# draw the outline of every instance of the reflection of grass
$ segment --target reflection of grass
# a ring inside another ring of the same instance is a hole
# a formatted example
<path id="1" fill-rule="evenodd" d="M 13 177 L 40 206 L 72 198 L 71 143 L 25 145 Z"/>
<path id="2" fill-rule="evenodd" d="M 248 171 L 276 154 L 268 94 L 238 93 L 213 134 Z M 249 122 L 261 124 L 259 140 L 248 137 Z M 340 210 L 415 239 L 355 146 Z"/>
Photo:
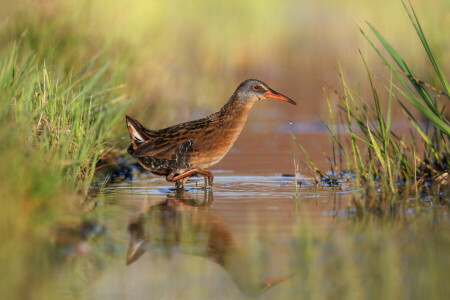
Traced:
<path id="1" fill-rule="evenodd" d="M 311 189 L 300 187 L 299 202 L 304 205 L 294 214 L 287 208 L 278 210 L 279 215 L 272 218 L 263 212 L 250 210 L 246 213 L 239 212 L 239 207 L 233 208 L 214 204 L 201 206 L 202 193 L 167 194 L 167 203 L 164 194 L 152 197 L 147 211 L 129 223 L 129 240 L 117 240 L 115 246 L 119 252 L 110 264 L 123 266 L 118 271 L 113 268 L 105 270 L 100 284 L 94 284 L 94 289 L 101 294 L 129 295 L 131 286 L 138 297 L 142 297 L 151 290 L 154 297 L 178 298 L 172 295 L 182 295 L 184 299 L 201 299 L 222 298 L 239 299 L 245 295 L 261 295 L 262 299 L 411 299 L 448 299 L 450 289 L 446 283 L 449 263 L 446 249 L 450 246 L 450 232 L 446 208 L 435 206 L 422 208 L 411 203 L 374 208 L 371 214 L 364 214 L 365 208 L 358 205 L 366 201 L 366 195 L 359 196 L 359 192 L 341 194 L 333 188 L 324 188 L 318 192 L 318 199 L 332 201 L 345 203 L 353 198 L 354 204 L 349 204 L 347 208 L 328 211 L 337 215 L 311 217 L 307 211 L 316 200 L 309 197 Z M 106 235 L 121 236 L 127 225 L 122 220 L 123 210 L 108 218 L 108 227 L 112 230 Z M 131 265 L 125 267 L 126 253 L 128 244 L 136 252 Z M 261 283 L 269 279 L 284 279 L 268 289 Z M 257 203 L 259 193 L 255 192 L 253 199 L 248 193 L 242 198 Z M 220 195 L 214 195 L 210 195 L 221 204 L 230 198 Z M 105 202 L 117 198 L 120 191 L 112 195 L 103 194 Z M 106 247 L 100 245 L 95 249 L 100 253 L 105 253 Z M 235 221 L 239 217 L 247 218 L 236 226 Z M 87 294 L 92 293 L 89 287 L 82 289 Z M 284 221 L 285 213 L 293 217 Z M 230 210 L 236 214 L 229 220 Z M 124 282 L 120 285 L 110 284 L 117 281 Z"/>
<path id="2" fill-rule="evenodd" d="M 444 114 L 442 101 L 449 101 L 449 85 L 443 73 L 430 49 L 420 24 L 413 10 L 404 5 L 432 64 L 437 77 L 442 86 L 442 91 L 432 87 L 432 92 L 439 91 L 433 98 L 426 88 L 430 86 L 417 79 L 412 71 L 405 61 L 380 34 L 372 25 L 368 25 L 401 70 L 396 69 L 377 48 L 363 31 L 363 34 L 391 70 L 391 78 L 388 86 L 382 86 L 383 92 L 376 88 L 364 59 L 371 90 L 373 103 L 370 103 L 362 98 L 359 91 L 355 91 L 350 88 L 340 69 L 340 75 L 344 91 L 342 95 L 337 92 L 340 100 L 343 113 L 341 117 L 346 124 L 350 142 L 349 147 L 345 147 L 343 140 L 336 132 L 333 120 L 333 113 L 328 101 L 331 121 L 330 125 L 322 120 L 329 130 L 333 143 L 333 149 L 338 151 L 341 163 L 344 160 L 351 174 L 355 174 L 357 181 L 362 180 L 370 186 L 374 186 L 375 182 L 380 183 L 385 193 L 396 193 L 404 187 L 399 187 L 397 183 L 412 183 L 416 188 L 422 186 L 425 181 L 432 181 L 437 190 L 442 186 L 446 186 L 448 181 L 449 151 L 448 146 L 450 130 L 449 122 Z M 397 100 L 410 123 L 419 133 L 413 140 L 406 140 L 394 132 L 391 125 L 391 108 L 393 99 Z M 401 98 L 403 98 L 423 115 L 428 130 L 416 119 L 411 109 L 406 106 Z M 332 177 L 340 177 L 341 173 L 334 172 L 338 169 L 337 155 L 334 150 L 332 161 Z M 388 97 L 387 111 L 383 112 L 381 101 L 384 94 Z M 323 177 L 328 177 L 324 173 L 317 169 L 307 156 L 316 173 Z M 420 159 L 418 154 L 422 145 L 425 149 L 424 158 Z M 399 83 L 392 80 L 394 75 Z M 409 84 L 404 78 L 409 79 Z"/>
<path id="3" fill-rule="evenodd" d="M 446 254 L 446 250 L 450 245 L 450 237 L 448 229 L 448 220 L 439 218 L 439 213 L 430 213 L 426 216 L 408 221 L 403 214 L 392 211 L 388 217 L 380 217 L 376 219 L 356 223 L 343 230 L 337 229 L 325 234 L 312 226 L 308 226 L 298 233 L 299 248 L 295 251 L 294 264 L 300 274 L 291 281 L 286 283 L 285 290 L 286 298 L 294 298 L 289 296 L 297 293 L 307 299 L 329 298 L 334 299 L 443 299 L 449 296 L 450 290 L 445 282 L 449 265 L 449 260 Z"/>

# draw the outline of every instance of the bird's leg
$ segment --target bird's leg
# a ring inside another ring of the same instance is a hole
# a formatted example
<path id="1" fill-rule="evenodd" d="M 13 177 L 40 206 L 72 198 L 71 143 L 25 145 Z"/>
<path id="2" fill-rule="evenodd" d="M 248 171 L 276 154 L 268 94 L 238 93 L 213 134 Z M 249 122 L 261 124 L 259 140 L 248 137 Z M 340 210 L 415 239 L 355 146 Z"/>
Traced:
<path id="1" fill-rule="evenodd" d="M 209 186 L 210 187 L 212 187 L 214 177 L 212 173 L 209 170 L 203 169 L 198 168 L 198 171 L 196 173 L 203 175 L 205 179 L 205 188 Z"/>
<path id="2" fill-rule="evenodd" d="M 176 182 L 179 180 L 187 177 L 188 178 L 197 173 L 202 175 L 205 176 L 205 180 L 210 187 L 212 187 L 214 175 L 208 170 L 199 168 L 193 168 L 181 174 L 177 175 L 173 172 L 168 175 L 167 174 L 166 180 L 170 182 Z M 177 183 L 177 188 L 181 188 L 183 186 L 179 187 Z M 181 183 L 184 184 L 185 180 Z"/>
<path id="3" fill-rule="evenodd" d="M 175 185 L 178 191 L 184 188 L 184 183 L 193 175 L 191 175 L 184 173 L 177 175 L 175 175 L 177 174 L 173 172 L 166 176 L 166 180 L 169 182 L 175 182 Z"/>
<path id="4" fill-rule="evenodd" d="M 175 183 L 178 190 L 183 189 L 184 187 L 185 182 L 187 182 L 187 180 L 192 176 L 187 176 L 183 178 L 178 180 L 179 181 L 175 181 L 177 182 Z"/>
<path id="5" fill-rule="evenodd" d="M 205 179 L 205 187 L 212 187 L 213 183 L 214 176 L 213 175 L 210 171 L 205 169 L 196 168 L 192 170 L 197 170 L 196 173 L 203 175 Z"/>

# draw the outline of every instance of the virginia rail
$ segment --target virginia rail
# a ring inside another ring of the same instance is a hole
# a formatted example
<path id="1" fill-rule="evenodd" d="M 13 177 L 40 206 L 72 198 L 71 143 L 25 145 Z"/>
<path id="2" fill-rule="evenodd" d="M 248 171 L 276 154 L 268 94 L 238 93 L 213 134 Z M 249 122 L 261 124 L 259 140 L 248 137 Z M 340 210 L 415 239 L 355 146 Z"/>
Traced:
<path id="1" fill-rule="evenodd" d="M 128 152 L 137 158 L 139 163 L 146 169 L 155 174 L 165 176 L 167 181 L 176 183 L 176 188 L 183 188 L 184 184 L 192 175 L 199 174 L 205 176 L 206 185 L 212 186 L 213 180 L 213 174 L 207 169 L 221 160 L 233 145 L 245 125 L 249 111 L 255 102 L 269 98 L 279 99 L 297 105 L 293 100 L 273 90 L 260 80 L 248 79 L 241 83 L 225 105 L 219 111 L 204 118 L 179 124 L 163 129 L 155 131 L 146 128 L 133 118 L 126 116 L 126 121 L 131 140 Z"/>

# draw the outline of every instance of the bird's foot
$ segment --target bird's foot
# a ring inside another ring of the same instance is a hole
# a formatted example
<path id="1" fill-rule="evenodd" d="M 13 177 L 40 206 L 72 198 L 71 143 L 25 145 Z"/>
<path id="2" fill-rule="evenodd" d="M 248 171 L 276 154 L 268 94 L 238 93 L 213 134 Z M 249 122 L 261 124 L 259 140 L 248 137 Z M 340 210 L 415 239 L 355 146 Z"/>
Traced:
<path id="1" fill-rule="evenodd" d="M 184 182 L 180 180 L 175 182 L 175 186 L 177 190 L 183 190 L 184 188 Z"/>
<path id="2" fill-rule="evenodd" d="M 213 175 L 209 170 L 197 168 L 195 168 L 178 175 L 173 172 L 166 176 L 166 180 L 170 182 L 175 182 L 176 184 L 177 189 L 180 189 L 184 187 L 184 183 L 192 176 L 195 174 L 200 174 L 205 176 L 205 189 L 207 186 L 212 187 L 213 181 L 214 176 Z"/>

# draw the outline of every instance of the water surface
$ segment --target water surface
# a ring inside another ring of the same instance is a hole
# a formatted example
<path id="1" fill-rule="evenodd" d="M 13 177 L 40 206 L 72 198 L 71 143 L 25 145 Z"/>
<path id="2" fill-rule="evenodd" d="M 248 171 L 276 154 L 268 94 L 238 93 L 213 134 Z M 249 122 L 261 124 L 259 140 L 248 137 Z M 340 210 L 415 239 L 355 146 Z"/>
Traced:
<path id="1" fill-rule="evenodd" d="M 116 252 L 108 268 L 94 284 L 94 293 L 100 297 L 138 299 L 150 294 L 156 299 L 160 297 L 167 299 L 182 297 L 187 293 L 193 297 L 237 299 L 251 295 L 262 297 L 270 290 L 279 288 L 295 274 L 295 270 L 291 267 L 293 248 L 298 242 L 296 228 L 300 222 L 312 221 L 317 227 L 332 228 L 348 220 L 347 211 L 348 203 L 354 193 L 361 193 L 346 186 L 335 188 L 315 185 L 311 179 L 277 175 L 267 176 L 234 176 L 228 172 L 217 170 L 213 189 L 203 189 L 204 179 L 199 177 L 189 180 L 185 190 L 177 191 L 163 178 L 141 173 L 132 180 L 110 184 L 93 194 L 92 202 L 103 207 L 102 223 L 108 230 L 106 234 Z"/>

